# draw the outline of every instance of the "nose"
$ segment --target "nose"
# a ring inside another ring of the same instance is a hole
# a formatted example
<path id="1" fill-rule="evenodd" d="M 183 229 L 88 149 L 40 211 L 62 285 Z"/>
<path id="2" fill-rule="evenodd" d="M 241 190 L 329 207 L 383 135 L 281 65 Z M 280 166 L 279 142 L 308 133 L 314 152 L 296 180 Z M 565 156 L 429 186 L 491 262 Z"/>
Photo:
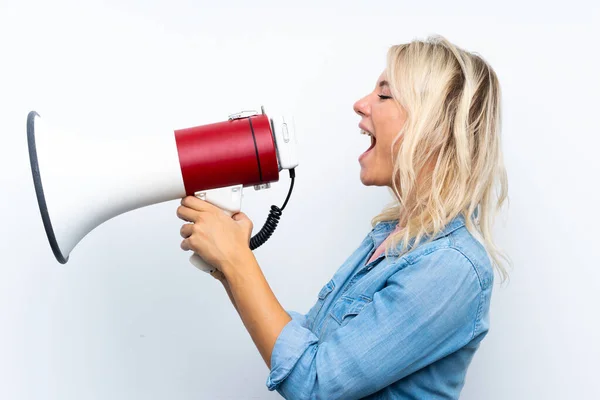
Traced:
<path id="1" fill-rule="evenodd" d="M 368 100 L 368 96 L 365 96 L 354 103 L 353 108 L 356 113 L 362 117 L 367 117 L 370 113 L 370 106 Z"/>

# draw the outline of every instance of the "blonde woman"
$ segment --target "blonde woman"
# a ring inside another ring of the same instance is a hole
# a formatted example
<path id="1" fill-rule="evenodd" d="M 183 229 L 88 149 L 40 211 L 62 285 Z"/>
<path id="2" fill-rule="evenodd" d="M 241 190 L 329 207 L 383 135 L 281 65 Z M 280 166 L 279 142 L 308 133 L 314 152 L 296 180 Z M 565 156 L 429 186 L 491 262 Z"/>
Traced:
<path id="1" fill-rule="evenodd" d="M 194 197 L 184 198 L 176 214 L 189 224 L 182 225 L 182 249 L 194 251 L 218 269 L 212 275 L 221 281 L 270 371 L 266 383 L 269 390 L 276 390 L 286 399 L 458 399 L 468 367 L 489 327 L 489 311 L 495 268 L 503 280 L 506 273 L 490 234 L 493 216 L 506 198 L 507 186 L 500 145 L 501 94 L 497 76 L 488 63 L 475 54 L 460 49 L 442 37 L 435 36 L 423 41 L 417 40 L 389 48 L 386 67 L 371 92 L 354 104 L 361 132 L 371 136 L 372 145 L 360 158 L 362 184 L 369 186 L 389 186 L 396 201 L 373 220 L 373 229 L 316 296 L 316 302 L 306 315 L 284 310 L 273 294 L 249 246 L 253 223 L 241 212 L 230 219 L 218 209 Z"/>

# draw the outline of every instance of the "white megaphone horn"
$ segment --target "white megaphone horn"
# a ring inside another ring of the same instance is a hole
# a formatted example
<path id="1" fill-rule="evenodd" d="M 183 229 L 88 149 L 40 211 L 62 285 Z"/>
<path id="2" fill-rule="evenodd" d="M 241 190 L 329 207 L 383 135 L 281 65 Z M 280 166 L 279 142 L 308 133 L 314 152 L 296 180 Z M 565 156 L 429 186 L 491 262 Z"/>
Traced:
<path id="1" fill-rule="evenodd" d="M 115 216 L 144 206 L 194 195 L 219 207 L 230 215 L 240 211 L 243 188 L 253 186 L 256 190 L 270 187 L 271 183 L 279 180 L 279 172 L 288 168 L 291 179 L 290 191 L 282 207 L 273 206 L 261 231 L 252 237 L 250 246 L 253 250 L 265 242 L 273 232 L 292 191 L 298 159 L 294 122 L 292 117 L 282 115 L 270 118 L 261 106 L 261 113 L 254 111 L 233 114 L 225 121 L 146 136 L 143 140 L 122 134 L 117 140 L 73 134 L 57 128 L 35 111 L 28 113 L 27 128 L 29 155 L 34 185 L 42 220 L 50 246 L 57 261 L 66 264 L 72 250 L 93 229 Z M 196 253 L 189 259 L 195 266 L 207 272 L 213 270 Z"/>

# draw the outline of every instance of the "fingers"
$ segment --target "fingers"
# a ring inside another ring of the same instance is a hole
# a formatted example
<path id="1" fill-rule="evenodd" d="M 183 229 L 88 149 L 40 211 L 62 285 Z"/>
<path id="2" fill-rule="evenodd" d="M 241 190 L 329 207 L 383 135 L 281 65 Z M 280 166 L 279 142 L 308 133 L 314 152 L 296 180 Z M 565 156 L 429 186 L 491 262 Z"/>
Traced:
<path id="1" fill-rule="evenodd" d="M 199 242 L 206 240 L 206 236 L 202 229 L 199 225 L 192 223 L 192 224 L 184 224 L 180 230 L 180 236 L 185 239 L 181 243 L 181 248 L 186 251 L 191 250 L 197 251 L 194 246 L 198 246 Z"/>
<path id="2" fill-rule="evenodd" d="M 217 212 L 222 212 L 222 210 L 208 202 L 200 199 L 194 196 L 185 196 L 181 201 L 181 206 L 178 207 L 177 211 L 177 215 L 179 218 L 188 222 L 198 222 L 201 213 L 206 212 L 213 214 Z"/>
<path id="3" fill-rule="evenodd" d="M 181 227 L 180 232 L 181 237 L 185 239 L 189 238 L 192 234 L 194 231 L 194 224 L 192 223 L 188 223 L 190 224 L 185 224 Z"/>
<path id="4" fill-rule="evenodd" d="M 190 222 L 192 223 L 197 221 L 198 219 L 198 212 L 195 210 L 182 205 L 177 208 L 177 216 L 181 219 L 185 221 Z"/>
<path id="5" fill-rule="evenodd" d="M 181 204 L 184 206 L 200 212 L 213 212 L 220 211 L 220 209 L 212 204 L 206 201 L 200 199 L 194 196 L 187 196 L 181 200 Z"/>
<path id="6" fill-rule="evenodd" d="M 189 251 L 192 250 L 191 245 L 189 241 L 189 239 L 184 239 L 181 243 L 180 248 L 185 251 Z"/>

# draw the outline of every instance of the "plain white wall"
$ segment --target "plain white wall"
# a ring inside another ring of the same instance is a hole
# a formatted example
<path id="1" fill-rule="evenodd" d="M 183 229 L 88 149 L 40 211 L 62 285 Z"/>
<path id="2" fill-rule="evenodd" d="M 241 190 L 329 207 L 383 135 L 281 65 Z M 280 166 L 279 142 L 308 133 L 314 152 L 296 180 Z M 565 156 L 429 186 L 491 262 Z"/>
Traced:
<path id="1" fill-rule="evenodd" d="M 284 105 L 295 112 L 302 156 L 294 193 L 275 234 L 256 254 L 272 288 L 285 308 L 305 312 L 313 303 L 319 290 L 368 231 L 370 218 L 389 201 L 387 190 L 360 185 L 357 157 L 369 144 L 359 133 L 351 103 L 370 90 L 384 65 L 387 46 L 437 33 L 489 60 L 498 73 L 504 93 L 504 143 L 511 199 L 495 230 L 499 245 L 508 251 L 514 263 L 510 285 L 494 290 L 491 331 L 470 367 L 463 399 L 600 399 L 598 384 L 600 277 L 598 255 L 599 109 L 598 2 L 551 6 L 548 2 L 429 2 L 419 5 L 389 1 L 375 2 L 231 2 L 166 1 L 2 2 L 0 6 L 0 331 L 0 399 L 267 399 L 280 397 L 265 390 L 267 370 L 220 284 L 187 263 L 189 253 L 181 252 L 176 200 L 126 213 L 98 227 L 75 248 L 67 265 L 59 265 L 54 259 L 44 233 L 30 173 L 25 129 L 26 115 L 31 109 L 67 121 L 84 134 L 114 136 L 124 132 L 141 136 L 160 125 L 179 128 L 224 120 L 228 114 L 245 109 Z M 289 186 L 286 174 L 269 191 L 246 191 L 243 210 L 261 227 L 271 204 L 281 204 Z"/>

